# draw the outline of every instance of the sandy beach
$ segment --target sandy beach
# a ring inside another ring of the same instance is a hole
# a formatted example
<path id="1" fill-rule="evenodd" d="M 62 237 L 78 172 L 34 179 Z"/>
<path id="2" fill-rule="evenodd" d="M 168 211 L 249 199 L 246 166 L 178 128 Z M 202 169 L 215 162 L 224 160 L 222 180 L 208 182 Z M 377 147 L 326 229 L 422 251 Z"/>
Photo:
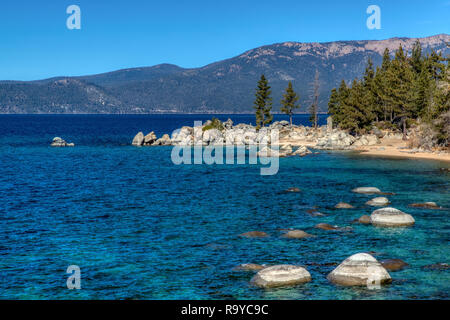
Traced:
<path id="1" fill-rule="evenodd" d="M 420 159 L 435 160 L 439 161 L 450 162 L 450 153 L 438 152 L 412 152 L 412 150 L 408 148 L 408 141 L 403 141 L 402 139 L 386 138 L 382 138 L 379 144 L 371 146 L 364 146 L 358 147 L 352 150 L 359 152 L 362 155 L 368 156 L 389 157 L 401 158 Z M 317 142 L 303 139 L 283 139 L 279 142 L 282 144 L 289 144 L 292 146 L 305 146 L 310 148 L 314 148 Z"/>

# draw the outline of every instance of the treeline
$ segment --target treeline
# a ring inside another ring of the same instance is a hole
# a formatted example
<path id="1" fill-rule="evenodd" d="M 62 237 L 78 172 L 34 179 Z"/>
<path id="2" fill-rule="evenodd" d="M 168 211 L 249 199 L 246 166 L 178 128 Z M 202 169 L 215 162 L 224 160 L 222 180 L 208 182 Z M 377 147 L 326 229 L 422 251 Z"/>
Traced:
<path id="1" fill-rule="evenodd" d="M 355 79 L 350 87 L 342 80 L 339 88 L 332 90 L 329 102 L 329 112 L 332 116 L 334 122 L 340 128 L 359 134 L 370 131 L 375 121 L 379 127 L 400 127 L 406 139 L 407 127 L 419 123 L 425 123 L 432 127 L 436 132 L 438 143 L 448 145 L 450 120 L 450 80 L 449 57 L 445 57 L 433 51 L 425 55 L 422 50 L 420 43 L 416 42 L 409 57 L 400 46 L 392 60 L 388 48 L 384 52 L 382 64 L 375 70 L 372 62 L 369 58 L 363 79 Z"/>
<path id="2" fill-rule="evenodd" d="M 253 107 L 255 110 L 256 126 L 258 130 L 266 125 L 269 125 L 273 120 L 273 116 L 271 112 L 272 106 L 271 88 L 268 81 L 262 73 L 256 89 L 255 98 Z M 290 121 L 290 125 L 292 128 L 292 118 L 295 111 L 301 107 L 299 103 L 297 103 L 300 97 L 294 90 L 290 80 L 280 102 L 281 106 L 280 111 L 289 116 Z M 310 113 L 310 121 L 315 129 L 318 127 L 318 109 L 319 87 L 319 74 L 316 70 L 314 85 L 314 97 L 313 102 L 309 109 Z"/>

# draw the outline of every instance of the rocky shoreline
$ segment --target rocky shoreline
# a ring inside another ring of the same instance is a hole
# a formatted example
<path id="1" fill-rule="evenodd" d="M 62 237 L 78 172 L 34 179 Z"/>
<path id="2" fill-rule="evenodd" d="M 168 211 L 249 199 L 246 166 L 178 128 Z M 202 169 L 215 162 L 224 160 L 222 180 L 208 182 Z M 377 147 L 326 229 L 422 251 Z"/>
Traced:
<path id="1" fill-rule="evenodd" d="M 402 132 L 389 130 L 380 130 L 375 127 L 367 134 L 359 136 L 354 136 L 345 131 L 334 127 L 330 116 L 326 125 L 316 128 L 300 125 L 291 125 L 286 121 L 276 121 L 269 126 L 258 130 L 253 125 L 240 123 L 235 125 L 230 118 L 221 124 L 220 120 L 217 125 L 210 120 L 200 125 L 192 127 L 185 126 L 174 131 L 171 136 L 165 134 L 159 139 L 153 131 L 145 135 L 140 131 L 132 141 L 132 146 L 213 146 L 222 145 L 227 146 L 231 145 L 248 147 L 258 145 L 264 145 L 268 146 L 275 145 L 279 146 L 279 151 L 271 153 L 269 148 L 263 146 L 260 150 L 262 154 L 268 154 L 272 156 L 286 157 L 291 156 L 305 156 L 312 153 L 308 148 L 319 150 L 329 150 L 356 151 L 366 155 L 373 155 L 412 158 L 421 158 L 450 161 L 450 153 L 443 151 L 409 147 L 410 140 L 414 139 L 415 132 L 411 131 L 407 136 L 407 140 L 403 140 Z M 271 137 L 276 130 L 279 143 L 272 143 Z"/>

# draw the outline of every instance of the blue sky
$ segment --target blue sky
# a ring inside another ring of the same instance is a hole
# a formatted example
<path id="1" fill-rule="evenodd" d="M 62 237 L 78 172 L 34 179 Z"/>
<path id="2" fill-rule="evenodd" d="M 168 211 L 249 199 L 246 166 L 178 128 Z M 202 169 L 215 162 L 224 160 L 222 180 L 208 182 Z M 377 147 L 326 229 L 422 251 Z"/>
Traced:
<path id="1" fill-rule="evenodd" d="M 149 66 L 161 63 L 170 63 L 185 67 L 197 67 L 235 56 L 249 49 L 263 45 L 286 41 L 317 42 L 344 40 L 383 39 L 393 37 L 421 37 L 450 32 L 450 0 L 343 0 L 337 1 L 267 0 L 197 0 L 181 1 L 129 0 L 125 1 L 105 0 L 56 0 L 52 1 L 34 0 L 1 1 L 0 8 L 0 80 L 31 80 L 63 75 L 85 75 L 132 67 Z M 66 8 L 74 3 L 81 8 L 81 30 L 68 30 L 66 26 Z M 381 30 L 369 30 L 366 26 L 366 8 L 373 3 L 381 8 Z"/>

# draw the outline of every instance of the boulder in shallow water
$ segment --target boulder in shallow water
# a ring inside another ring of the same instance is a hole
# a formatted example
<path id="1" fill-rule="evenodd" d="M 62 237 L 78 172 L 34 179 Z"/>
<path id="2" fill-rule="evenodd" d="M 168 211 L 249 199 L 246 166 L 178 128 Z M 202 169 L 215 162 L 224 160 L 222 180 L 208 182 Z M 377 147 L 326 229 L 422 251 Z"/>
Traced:
<path id="1" fill-rule="evenodd" d="M 143 133 L 141 132 L 140 132 L 133 138 L 132 145 L 135 146 L 142 146 L 144 142 L 144 138 L 145 138 Z"/>
<path id="2" fill-rule="evenodd" d="M 430 270 L 449 270 L 450 268 L 450 264 L 446 263 L 434 263 L 436 264 L 432 264 L 424 266 L 423 269 Z"/>
<path id="3" fill-rule="evenodd" d="M 308 148 L 304 146 L 299 146 L 301 147 L 298 147 L 296 151 L 293 153 L 291 154 L 294 156 L 298 156 L 303 157 L 307 155 L 312 153 Z"/>
<path id="4" fill-rule="evenodd" d="M 354 208 L 353 206 L 347 203 L 343 202 L 339 202 L 335 207 L 335 208 L 340 209 L 350 209 Z"/>
<path id="5" fill-rule="evenodd" d="M 289 188 L 285 190 L 285 192 L 290 193 L 300 193 L 301 191 L 302 190 L 296 187 L 291 187 L 293 188 Z"/>
<path id="6" fill-rule="evenodd" d="M 251 232 L 247 232 L 239 235 L 242 237 L 249 238 L 255 238 L 268 237 L 268 234 L 264 232 L 258 231 L 249 231 Z"/>
<path id="7" fill-rule="evenodd" d="M 374 226 L 385 227 L 403 227 L 410 226 L 414 225 L 415 221 L 412 216 L 397 209 L 389 207 L 385 208 L 382 208 L 374 211 L 371 215 L 371 221 Z"/>
<path id="8" fill-rule="evenodd" d="M 369 224 L 371 223 L 371 219 L 370 216 L 366 215 L 364 215 L 362 216 L 354 221 L 354 222 L 362 224 Z"/>
<path id="9" fill-rule="evenodd" d="M 359 187 L 354 189 L 351 191 L 355 193 L 366 194 L 374 194 L 381 193 L 380 189 L 379 189 L 375 187 Z"/>
<path id="10" fill-rule="evenodd" d="M 309 272 L 304 268 L 299 266 L 289 265 L 275 265 L 277 266 L 268 267 L 261 270 L 251 279 L 251 283 L 256 286 L 263 288 L 272 288 L 277 287 L 290 286 L 305 283 L 311 281 L 311 276 Z"/>
<path id="11" fill-rule="evenodd" d="M 330 225 L 331 224 L 324 223 L 320 223 L 315 226 L 315 228 L 316 228 L 329 231 L 334 230 L 339 230 L 339 227 Z"/>
<path id="12" fill-rule="evenodd" d="M 284 238 L 297 239 L 301 239 L 305 238 L 314 237 L 314 236 L 305 232 L 301 230 L 291 230 L 289 231 L 283 235 Z"/>
<path id="13" fill-rule="evenodd" d="M 390 204 L 390 202 L 387 198 L 383 197 L 378 197 L 373 199 L 372 199 L 366 202 L 366 205 L 375 206 L 386 206 L 386 205 Z"/>
<path id="14" fill-rule="evenodd" d="M 233 271 L 258 271 L 263 269 L 266 267 L 263 265 L 255 264 L 251 263 L 247 263 L 245 264 L 241 264 L 233 268 Z"/>
<path id="15" fill-rule="evenodd" d="M 416 203 L 410 204 L 410 207 L 420 208 L 433 209 L 441 209 L 440 205 L 439 207 L 435 202 L 427 202 L 423 203 Z"/>
<path id="16" fill-rule="evenodd" d="M 380 262 L 385 269 L 389 271 L 397 271 L 402 269 L 408 266 L 408 264 L 402 260 L 400 259 L 388 259 Z"/>
<path id="17" fill-rule="evenodd" d="M 372 256 L 366 253 L 360 253 L 353 255 L 345 260 L 326 277 L 331 282 L 339 285 L 348 286 L 366 286 L 382 284 L 391 282 L 391 277 L 385 268 Z"/>

